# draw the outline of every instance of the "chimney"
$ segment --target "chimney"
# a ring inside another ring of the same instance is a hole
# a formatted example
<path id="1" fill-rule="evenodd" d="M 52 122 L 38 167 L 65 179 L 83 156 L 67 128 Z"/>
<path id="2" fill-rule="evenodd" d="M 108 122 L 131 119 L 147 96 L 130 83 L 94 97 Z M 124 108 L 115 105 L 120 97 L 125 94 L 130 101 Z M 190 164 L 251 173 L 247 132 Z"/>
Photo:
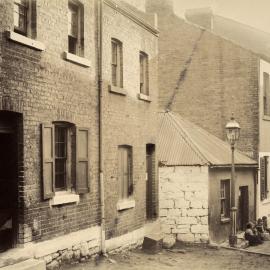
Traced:
<path id="1" fill-rule="evenodd" d="M 157 13 L 157 14 L 161 13 L 165 13 L 170 14 L 174 12 L 173 5 L 173 0 L 146 0 L 146 11 L 150 13 Z"/>
<path id="2" fill-rule="evenodd" d="M 211 8 L 209 7 L 204 8 L 190 9 L 186 10 L 185 15 L 186 20 L 194 24 L 196 24 L 206 29 L 211 30 L 213 29 L 213 12 Z"/>

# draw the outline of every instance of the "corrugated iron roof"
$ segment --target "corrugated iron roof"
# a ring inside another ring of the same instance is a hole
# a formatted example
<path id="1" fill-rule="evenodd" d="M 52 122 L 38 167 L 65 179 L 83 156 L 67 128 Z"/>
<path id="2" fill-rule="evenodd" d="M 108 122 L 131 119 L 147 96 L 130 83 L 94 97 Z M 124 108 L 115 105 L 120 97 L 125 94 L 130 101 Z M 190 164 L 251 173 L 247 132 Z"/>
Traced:
<path id="1" fill-rule="evenodd" d="M 203 129 L 182 118 L 179 114 L 168 112 L 159 113 L 159 133 L 158 137 L 159 151 L 159 161 L 168 166 L 180 165 L 182 166 L 195 165 L 230 166 L 231 162 L 231 149 L 229 144 L 209 133 Z M 248 157 L 239 151 L 235 149 L 235 165 L 257 165 L 257 162 Z"/>

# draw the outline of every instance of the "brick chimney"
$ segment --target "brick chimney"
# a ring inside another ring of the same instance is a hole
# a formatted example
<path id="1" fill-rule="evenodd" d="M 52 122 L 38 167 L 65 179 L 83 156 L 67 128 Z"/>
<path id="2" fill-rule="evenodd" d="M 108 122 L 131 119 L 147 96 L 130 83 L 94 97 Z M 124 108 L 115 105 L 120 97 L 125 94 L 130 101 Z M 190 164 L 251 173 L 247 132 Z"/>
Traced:
<path id="1" fill-rule="evenodd" d="M 146 0 L 146 11 L 151 13 L 155 13 L 159 14 L 163 13 L 172 13 L 174 12 L 173 5 L 173 0 Z"/>

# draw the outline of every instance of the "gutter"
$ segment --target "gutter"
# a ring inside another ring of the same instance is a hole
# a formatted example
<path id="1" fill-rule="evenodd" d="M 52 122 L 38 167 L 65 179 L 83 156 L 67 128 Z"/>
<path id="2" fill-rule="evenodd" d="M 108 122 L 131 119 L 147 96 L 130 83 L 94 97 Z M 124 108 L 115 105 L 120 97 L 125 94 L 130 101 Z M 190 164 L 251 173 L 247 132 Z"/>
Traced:
<path id="1" fill-rule="evenodd" d="M 104 187 L 104 178 L 103 169 L 104 165 L 103 154 L 103 78 L 102 74 L 103 68 L 102 70 L 103 48 L 103 34 L 102 36 L 103 28 L 103 0 L 98 0 L 98 80 L 99 102 L 99 173 L 100 195 L 101 217 L 101 253 L 106 256 L 105 233 L 105 210 Z"/>

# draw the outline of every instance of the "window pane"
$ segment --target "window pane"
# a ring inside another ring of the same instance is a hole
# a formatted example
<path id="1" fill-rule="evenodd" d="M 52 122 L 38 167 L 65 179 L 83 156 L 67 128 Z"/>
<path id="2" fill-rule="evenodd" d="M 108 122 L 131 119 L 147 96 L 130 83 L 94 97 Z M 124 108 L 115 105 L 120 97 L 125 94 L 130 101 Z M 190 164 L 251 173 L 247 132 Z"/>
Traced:
<path id="1" fill-rule="evenodd" d="M 132 188 L 133 190 L 132 183 L 132 156 L 131 158 L 132 152 L 132 148 L 127 146 L 120 146 L 118 149 L 118 175 L 120 190 L 120 198 L 123 199 L 128 198 L 132 193 Z"/>
<path id="2" fill-rule="evenodd" d="M 13 15 L 14 19 L 14 24 L 15 30 L 16 30 L 22 33 L 26 33 L 27 31 L 27 6 L 22 4 L 14 3 L 14 11 Z"/>
<path id="3" fill-rule="evenodd" d="M 62 159 L 56 159 L 55 166 L 56 166 L 55 171 L 55 188 L 59 190 L 60 189 L 64 189 L 65 187 L 65 175 L 66 165 L 65 167 L 66 160 Z"/>
<path id="4" fill-rule="evenodd" d="M 77 37 L 78 35 L 78 7 L 74 6 L 76 5 L 69 5 L 68 18 L 68 33 L 70 36 Z"/>
<path id="5" fill-rule="evenodd" d="M 74 54 L 76 54 L 77 43 L 77 39 L 71 36 L 69 36 L 68 39 L 68 52 Z"/>

